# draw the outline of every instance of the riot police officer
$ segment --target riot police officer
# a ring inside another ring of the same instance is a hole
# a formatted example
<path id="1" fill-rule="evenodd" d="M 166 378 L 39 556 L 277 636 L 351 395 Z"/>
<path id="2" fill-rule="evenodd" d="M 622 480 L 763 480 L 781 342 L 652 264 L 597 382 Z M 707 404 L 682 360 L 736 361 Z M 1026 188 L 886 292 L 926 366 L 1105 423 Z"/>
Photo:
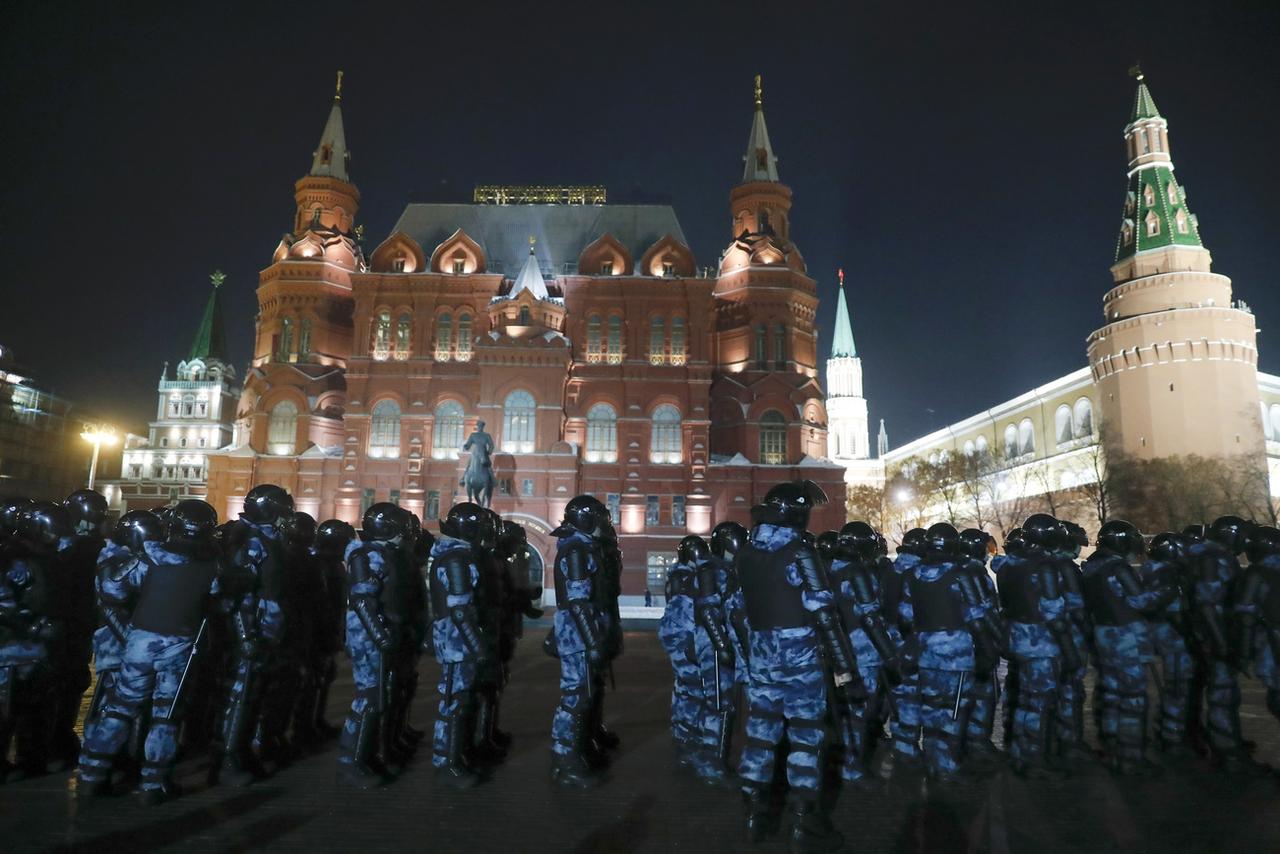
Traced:
<path id="1" fill-rule="evenodd" d="M 741 707 L 742 699 L 741 695 L 747 683 L 748 630 L 745 608 L 742 598 L 740 584 L 735 566 L 736 555 L 749 536 L 747 529 L 739 523 L 732 521 L 719 522 L 713 529 L 710 538 L 711 561 L 724 579 L 722 593 L 725 621 L 729 629 L 729 638 L 733 647 L 735 694 L 732 705 L 735 711 Z M 727 743 L 724 748 L 727 753 L 728 747 Z"/>
<path id="2" fill-rule="evenodd" d="M 145 743 L 140 792 L 144 804 L 154 804 L 180 793 L 171 776 L 177 753 L 182 697 L 198 651 L 209 597 L 218 593 L 219 557 L 212 538 L 218 522 L 215 510 L 204 501 L 190 499 L 179 502 L 169 518 L 165 541 L 144 542 L 145 560 L 134 563 L 126 585 L 138 596 L 128 632 L 119 680 L 113 685 L 102 716 L 87 729 L 79 781 L 90 793 L 103 793 L 109 789 L 109 776 L 114 758 L 128 738 L 131 726 L 149 700 L 152 710 Z"/>
<path id="3" fill-rule="evenodd" d="M 337 671 L 336 655 L 343 650 L 345 639 L 345 621 L 347 606 L 347 576 L 344 558 L 347 547 L 356 537 L 354 528 L 347 522 L 332 518 L 318 525 L 313 551 L 324 578 L 324 608 L 317 631 L 309 668 L 312 678 L 309 684 L 309 695 L 304 705 L 310 707 L 314 728 L 325 739 L 336 737 L 341 729 L 329 723 L 326 718 L 329 692 Z"/>
<path id="4" fill-rule="evenodd" d="M 1084 741 L 1085 678 L 1087 667 L 1085 651 L 1091 648 L 1092 631 L 1082 589 L 1081 570 L 1077 561 L 1083 546 L 1088 544 L 1088 538 L 1083 529 L 1073 523 L 1057 520 L 1060 528 L 1051 556 L 1060 573 L 1062 590 L 1074 644 L 1081 652 L 1080 661 L 1072 668 L 1064 668 L 1060 674 L 1054 726 L 1051 730 L 1051 741 L 1056 755 L 1072 760 L 1082 760 L 1093 756 Z M 1095 714 L 1101 707 L 1101 703 L 1096 703 Z"/>
<path id="5" fill-rule="evenodd" d="M 1150 632 L 1155 654 L 1161 663 L 1159 702 L 1157 713 L 1157 745 L 1162 752 L 1172 758 L 1187 758 L 1194 754 L 1188 743 L 1187 719 L 1194 665 L 1189 650 L 1189 605 L 1184 586 L 1185 571 L 1184 564 L 1190 543 L 1179 534 L 1167 532 L 1154 537 L 1148 549 L 1148 559 L 1141 569 L 1141 581 L 1144 587 L 1158 592 L 1149 612 Z"/>
<path id="6" fill-rule="evenodd" d="M 792 850 L 834 850 L 842 840 L 818 805 L 820 782 L 819 760 L 826 735 L 828 670 L 836 688 L 852 701 L 865 696 L 848 636 L 843 631 L 823 565 L 803 535 L 813 506 L 827 502 L 822 489 L 810 481 L 781 483 L 769 490 L 755 513 L 757 523 L 737 557 L 737 568 L 750 628 L 748 706 L 745 743 L 739 766 L 747 812 L 748 839 L 761 840 L 773 827 L 769 793 L 777 752 L 785 731 L 789 744 L 785 772 L 791 789 Z"/>
<path id="7" fill-rule="evenodd" d="M 972 703 L 965 733 L 965 752 L 967 756 L 990 759 L 998 756 L 1000 752 L 991 739 L 993 731 L 995 710 L 998 694 L 996 687 L 998 677 L 999 649 L 1003 646 L 1005 631 L 999 608 L 995 586 L 987 569 L 987 560 L 995 550 L 995 539 L 986 532 L 974 527 L 960 532 L 960 546 L 964 569 L 970 576 L 981 601 L 981 607 L 988 637 L 993 641 L 996 649 L 992 654 L 977 658 L 975 676 L 970 682 L 968 690 Z"/>
<path id="8" fill-rule="evenodd" d="M 909 623 L 902 622 L 900 608 L 905 580 L 924 555 L 926 530 L 917 527 L 906 532 L 891 563 L 883 565 L 881 575 L 882 597 L 882 609 L 888 621 L 892 639 L 900 651 L 902 677 L 899 684 L 889 689 L 893 707 L 892 744 L 895 774 L 908 772 L 919 766 L 921 729 L 917 666 L 918 642 Z"/>
<path id="9" fill-rule="evenodd" d="M 355 694 L 340 736 L 338 779 L 341 784 L 367 789 L 388 782 L 391 778 L 378 753 L 381 745 L 382 725 L 388 701 L 386 680 L 390 657 L 396 648 L 400 624 L 393 611 L 397 608 L 395 568 L 397 548 L 405 535 L 404 516 L 399 507 L 388 502 L 374 503 L 365 513 L 359 539 L 350 542 L 345 555 L 348 571 L 348 607 L 346 615 L 346 648 L 352 664 Z"/>
<path id="10" fill-rule="evenodd" d="M 1251 669 L 1266 688 L 1266 705 L 1271 714 L 1280 720 L 1280 532 L 1272 526 L 1258 528 L 1251 532 L 1246 543 L 1246 552 L 1250 563 L 1243 576 L 1235 601 L 1237 623 L 1235 649 L 1245 672 Z"/>
<path id="11" fill-rule="evenodd" d="M 688 538 L 681 541 L 676 560 L 667 570 L 664 593 L 665 607 L 658 626 L 658 637 L 669 657 L 673 672 L 673 684 L 671 696 L 671 727 L 677 762 L 694 768 L 699 758 L 699 741 L 703 700 L 703 685 L 694 643 L 695 623 L 695 600 L 697 593 L 697 548 Z"/>

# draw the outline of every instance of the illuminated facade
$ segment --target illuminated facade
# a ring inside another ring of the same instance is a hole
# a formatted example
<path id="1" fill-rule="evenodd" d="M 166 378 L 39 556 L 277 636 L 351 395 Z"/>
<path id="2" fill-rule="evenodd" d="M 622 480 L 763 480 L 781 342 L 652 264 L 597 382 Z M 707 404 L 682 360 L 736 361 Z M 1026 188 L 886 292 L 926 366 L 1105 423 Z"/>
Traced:
<path id="1" fill-rule="evenodd" d="M 232 445 L 236 406 L 241 392 L 234 367 L 227 362 L 220 293 L 224 274 L 212 274 L 213 287 L 188 355 L 171 374 L 166 361 L 159 381 L 157 407 L 147 437 L 129 436 L 124 446 L 119 480 L 103 481 L 103 489 L 117 509 L 145 509 L 189 498 L 206 498 L 209 453 Z"/>
<path id="2" fill-rule="evenodd" d="M 366 256 L 355 222 L 360 196 L 350 177 L 340 92 L 336 97 L 308 174 L 295 184 L 295 222 L 260 277 L 256 345 L 237 413 L 237 445 L 210 459 L 209 498 L 222 514 L 235 514 L 252 485 L 271 481 L 289 488 L 302 511 L 356 522 L 373 501 L 393 500 L 431 521 L 460 497 L 464 439 L 481 420 L 496 441 L 494 509 L 528 527 L 531 541 L 548 563 L 555 545 L 548 536 L 571 496 L 591 492 L 610 505 L 620 532 L 625 559 L 624 593 L 635 601 L 660 580 L 681 536 L 707 532 L 722 519 L 748 520 L 749 509 L 778 481 L 804 476 L 821 483 L 833 500 L 812 522 L 818 531 L 843 522 L 844 471 L 827 460 L 827 412 L 817 376 L 816 287 L 789 233 L 791 190 L 780 182 L 758 92 L 742 179 L 730 192 L 731 241 L 714 269 L 698 268 L 669 205 L 608 205 L 600 187 L 482 187 L 474 204 L 410 204 L 386 239 Z"/>

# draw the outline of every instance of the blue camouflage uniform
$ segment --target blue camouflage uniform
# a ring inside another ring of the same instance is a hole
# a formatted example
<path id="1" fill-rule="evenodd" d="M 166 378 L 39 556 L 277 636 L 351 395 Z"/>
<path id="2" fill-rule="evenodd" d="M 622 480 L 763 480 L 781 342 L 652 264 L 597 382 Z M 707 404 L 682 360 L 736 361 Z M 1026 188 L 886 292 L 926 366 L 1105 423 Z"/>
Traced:
<path id="1" fill-rule="evenodd" d="M 1082 589 L 1081 569 L 1070 553 L 1056 553 L 1053 559 L 1060 572 L 1063 597 L 1073 642 L 1076 649 L 1082 652 L 1078 665 L 1070 668 L 1063 667 L 1059 674 L 1059 688 L 1055 710 L 1055 723 L 1051 734 L 1060 752 L 1085 751 L 1083 737 L 1084 729 L 1085 681 L 1088 663 L 1083 652 L 1092 648 L 1093 633 Z"/>
<path id="2" fill-rule="evenodd" d="M 193 654 L 193 646 L 200 629 L 209 597 L 219 594 L 218 563 L 212 555 L 196 557 L 169 549 L 164 542 L 145 542 L 145 558 L 134 563 L 124 583 L 127 591 L 138 597 L 125 643 L 119 678 L 111 689 L 101 716 L 87 728 L 80 763 L 81 782 L 90 785 L 106 781 L 115 757 L 128 738 L 133 724 L 150 701 L 151 714 L 145 742 L 141 784 L 143 791 L 165 789 L 176 758 L 181 711 L 178 705 L 178 690 Z"/>
<path id="3" fill-rule="evenodd" d="M 671 727 L 677 750 L 681 752 L 691 751 L 697 746 L 700 733 L 703 702 L 703 685 L 695 643 L 695 606 L 696 584 L 694 567 L 677 562 L 668 569 L 665 588 L 665 608 L 658 627 L 658 637 L 670 659 L 674 678 L 671 696 Z"/>
<path id="4" fill-rule="evenodd" d="M 921 561 L 918 556 L 902 552 L 896 555 L 891 565 L 892 571 L 882 576 L 882 604 L 884 612 L 889 618 L 891 636 L 899 646 L 900 656 L 904 664 L 901 683 L 890 688 L 889 693 L 892 698 L 894 719 L 892 729 L 894 756 L 912 761 L 918 757 L 921 731 L 921 713 L 919 693 L 919 677 L 916 664 L 918 657 L 918 639 L 914 637 L 910 624 L 901 622 L 899 607 L 907 578 Z"/>
<path id="5" fill-rule="evenodd" d="M 1188 551 L 1195 581 L 1191 594 L 1196 635 L 1207 659 L 1206 685 L 1208 741 L 1214 754 L 1220 756 L 1235 756 L 1242 752 L 1239 712 L 1240 692 L 1236 671 L 1230 660 L 1226 627 L 1230 593 L 1239 573 L 1239 561 L 1230 550 L 1214 541 L 1193 544 Z"/>
<path id="6" fill-rule="evenodd" d="M 701 776 L 723 774 L 734 717 L 733 689 L 735 668 L 733 664 L 722 664 L 717 646 L 723 644 L 727 655 L 732 649 L 728 636 L 731 632 L 726 622 L 723 602 L 729 583 L 730 571 L 712 560 L 697 566 L 694 608 L 695 619 L 694 650 L 699 671 L 701 703 L 698 725 L 698 742 L 701 748 L 697 760 Z"/>
<path id="7" fill-rule="evenodd" d="M 995 750 L 991 740 L 994 727 L 995 708 L 998 700 L 997 681 L 998 677 L 999 653 L 993 650 L 989 656 L 984 656 L 977 661 L 977 669 L 966 686 L 970 707 L 965 736 L 966 750 L 984 750 L 989 752 Z M 991 628 L 991 635 L 996 646 L 1003 644 L 1003 625 L 992 575 L 983 561 L 970 559 L 965 565 L 979 595 L 984 625 Z"/>
<path id="8" fill-rule="evenodd" d="M 1176 563 L 1152 559 L 1145 562 L 1141 572 L 1143 586 L 1159 592 L 1151 606 L 1149 630 L 1155 656 L 1160 660 L 1163 688 L 1160 693 L 1157 714 L 1157 729 L 1160 743 L 1165 749 L 1185 743 L 1187 736 L 1187 720 L 1190 689 L 1194 666 L 1188 647 L 1189 616 L 1187 600 L 1182 588 L 1182 568 Z"/>
<path id="9" fill-rule="evenodd" d="M 717 573 L 724 573 L 725 587 L 722 593 L 725 622 L 729 629 L 729 637 L 734 653 L 733 679 L 735 686 L 745 686 L 748 681 L 748 660 L 749 628 L 747 622 L 745 605 L 736 572 L 731 561 L 725 558 L 714 556 L 710 559 L 717 567 Z"/>
<path id="10" fill-rule="evenodd" d="M 432 646 L 436 659 L 441 665 L 441 674 L 437 689 L 440 697 L 433 732 L 433 765 L 438 768 L 449 764 L 452 740 L 458 739 L 458 744 L 470 744 L 470 737 L 461 731 L 475 701 L 478 660 L 481 656 L 484 643 L 477 628 L 476 591 L 482 581 L 472 545 L 466 541 L 441 534 L 431 548 Z M 457 567 L 454 576 L 450 576 L 450 566 Z"/>
<path id="11" fill-rule="evenodd" d="M 100 712 L 109 690 L 118 678 L 123 659 L 130 615 L 134 606 L 137 591 L 130 588 L 129 578 L 140 558 L 135 556 L 129 548 L 108 540 L 98 556 L 95 589 L 101 624 L 95 631 L 93 637 L 93 654 L 96 676 L 95 694 L 90 704 L 87 720 L 94 720 Z"/>
<path id="12" fill-rule="evenodd" d="M 786 758 L 786 777 L 791 788 L 815 793 L 820 787 L 819 759 L 826 736 L 827 688 L 818 633 L 804 618 L 804 614 L 835 606 L 832 591 L 805 586 L 800 566 L 794 558 L 785 563 L 773 589 L 790 592 L 790 601 L 760 601 L 746 573 L 744 559 L 754 550 L 770 557 L 784 551 L 793 556 L 804 544 L 801 531 L 773 524 L 759 524 L 752 530 L 747 545 L 738 556 L 739 576 L 749 617 L 749 681 L 747 695 L 746 737 L 738 772 L 748 786 L 766 787 L 772 782 L 776 754 L 785 732 L 791 749 Z M 769 620 L 771 606 L 787 606 L 787 619 Z"/>
<path id="13" fill-rule="evenodd" d="M 1017 672 L 1012 737 L 1009 741 L 1010 753 L 1016 767 L 1046 766 L 1050 720 L 1056 704 L 1059 663 L 1063 656 L 1063 644 L 1073 644 L 1058 570 L 1043 556 L 1006 556 L 997 565 L 997 585 L 1007 631 L 1005 647 Z M 1072 645 L 1069 652 L 1078 656 L 1078 650 Z"/>
<path id="14" fill-rule="evenodd" d="M 597 584 L 602 561 L 599 545 L 593 537 L 580 531 L 561 527 L 557 545 L 555 576 L 557 609 L 554 618 L 554 636 L 561 667 L 560 682 L 561 698 L 553 716 L 551 751 L 562 760 L 581 759 L 585 741 L 586 715 L 591 711 L 593 687 L 603 663 L 605 627 L 595 605 Z M 580 562 L 570 566 L 569 559 L 571 551 Z"/>
<path id="15" fill-rule="evenodd" d="M 47 600 L 52 594 L 47 573 L 47 557 L 15 553 L 10 555 L 0 574 L 0 772 L 6 768 L 9 744 L 15 732 L 19 734 L 19 760 L 26 751 L 30 756 L 43 755 L 35 746 L 24 752 L 24 740 L 42 731 L 51 689 L 50 646 L 58 628 L 44 614 L 48 608 Z"/>
<path id="16" fill-rule="evenodd" d="M 842 778 L 850 783 L 869 779 L 872 775 L 865 765 L 868 727 L 874 701 L 882 682 L 881 671 L 885 663 L 882 653 L 889 650 L 878 649 L 867 628 L 879 633 L 884 642 L 892 643 L 891 636 L 883 618 L 877 565 L 838 557 L 832 563 L 829 574 L 843 626 L 847 630 L 861 679 L 868 695 L 866 702 L 853 704 L 845 711 L 846 725 Z"/>
<path id="17" fill-rule="evenodd" d="M 1146 664 L 1152 653 L 1151 640 L 1142 612 L 1151 608 L 1159 594 L 1158 590 L 1143 588 L 1124 558 L 1113 553 L 1099 550 L 1085 563 L 1083 569 L 1083 585 L 1093 624 L 1093 637 L 1102 692 L 1101 737 L 1121 769 L 1142 761 L 1146 734 L 1147 690 Z"/>
<path id="18" fill-rule="evenodd" d="M 916 564 L 907 578 L 899 608 L 900 621 L 913 626 L 918 647 L 919 691 L 925 765 L 931 775 L 946 777 L 957 772 L 970 699 L 963 689 L 965 680 L 971 678 L 976 666 L 974 639 L 966 626 L 982 620 L 982 608 L 962 591 L 964 568 L 948 559 L 937 563 L 921 562 Z"/>
<path id="19" fill-rule="evenodd" d="M 395 546 L 389 542 L 352 540 L 343 556 L 348 568 L 348 606 L 346 614 L 346 649 L 352 665 L 355 694 L 339 738 L 339 763 L 348 766 L 366 766 L 376 753 L 382 716 L 387 710 L 386 680 L 389 655 L 397 642 L 392 625 L 383 612 L 383 597 L 394 583 L 392 562 L 396 560 Z"/>
<path id="20" fill-rule="evenodd" d="M 1280 720 L 1280 555 L 1271 554 L 1248 566 L 1234 608 L 1241 629 L 1240 650 L 1242 657 L 1266 688 L 1266 702 L 1268 710 Z"/>

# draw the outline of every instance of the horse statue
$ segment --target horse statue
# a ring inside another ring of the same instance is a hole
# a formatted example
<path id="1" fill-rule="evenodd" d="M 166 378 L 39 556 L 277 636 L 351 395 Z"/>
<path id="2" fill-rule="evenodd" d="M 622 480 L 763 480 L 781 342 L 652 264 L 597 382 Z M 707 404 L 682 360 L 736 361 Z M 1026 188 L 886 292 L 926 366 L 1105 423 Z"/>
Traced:
<path id="1" fill-rule="evenodd" d="M 468 500 L 485 508 L 489 508 L 496 481 L 492 466 L 492 454 L 494 450 L 494 439 L 484 430 L 485 422 L 479 421 L 476 429 L 468 438 L 461 450 L 470 451 L 468 464 L 458 485 L 465 487 Z"/>

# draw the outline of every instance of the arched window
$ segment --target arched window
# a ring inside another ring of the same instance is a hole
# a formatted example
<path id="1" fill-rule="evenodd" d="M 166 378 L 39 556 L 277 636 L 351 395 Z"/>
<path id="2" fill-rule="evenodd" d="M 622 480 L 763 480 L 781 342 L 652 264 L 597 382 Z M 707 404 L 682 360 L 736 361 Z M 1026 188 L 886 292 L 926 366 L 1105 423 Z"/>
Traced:
<path id="1" fill-rule="evenodd" d="M 1131 220 L 1125 219 L 1122 225 L 1122 240 L 1125 246 L 1133 244 L 1134 227 Z"/>
<path id="2" fill-rule="evenodd" d="M 300 332 L 298 350 L 299 357 L 306 357 L 311 351 L 311 342 L 313 323 L 312 319 L 308 318 L 303 318 L 300 325 Z"/>
<path id="3" fill-rule="evenodd" d="M 755 358 L 757 369 L 763 370 L 767 369 L 767 361 L 766 328 L 762 323 L 755 328 Z"/>
<path id="4" fill-rule="evenodd" d="M 963 452 L 965 456 L 970 457 L 974 456 L 976 452 L 975 445 L 972 440 L 968 440 L 964 443 Z"/>
<path id="5" fill-rule="evenodd" d="M 458 320 L 456 355 L 458 361 L 469 361 L 471 357 L 472 346 L 471 323 L 472 319 L 469 314 L 464 313 L 459 315 Z"/>
<path id="6" fill-rule="evenodd" d="M 1055 436 L 1059 445 L 1065 444 L 1075 439 L 1072 411 L 1068 405 L 1064 404 L 1057 408 L 1055 415 Z"/>
<path id="7" fill-rule="evenodd" d="M 785 370 L 787 359 L 787 351 L 786 328 L 784 324 L 780 323 L 775 325 L 773 342 L 775 370 Z"/>
<path id="8" fill-rule="evenodd" d="M 530 311 L 527 305 L 520 306 L 518 321 L 517 325 L 522 326 L 532 326 L 532 320 Z"/>
<path id="9" fill-rule="evenodd" d="M 397 403 L 391 400 L 383 400 L 374 406 L 371 419 L 368 451 L 369 457 L 380 458 L 394 458 L 400 455 L 400 426 L 401 410 Z"/>
<path id="10" fill-rule="evenodd" d="M 1145 219 L 1146 227 L 1146 236 L 1157 236 L 1160 232 L 1160 222 L 1159 218 L 1154 211 L 1150 211 Z"/>
<path id="11" fill-rule="evenodd" d="M 180 417 L 181 407 L 181 399 L 175 395 L 168 400 L 168 415 L 172 418 Z"/>
<path id="12" fill-rule="evenodd" d="M 202 418 L 207 417 L 208 411 L 208 401 L 203 396 L 196 400 L 196 416 Z"/>
<path id="13" fill-rule="evenodd" d="M 1272 431 L 1278 436 L 1280 436 L 1280 404 L 1272 404 L 1270 408 L 1270 420 L 1272 427 Z"/>
<path id="14" fill-rule="evenodd" d="M 786 463 L 787 457 L 786 447 L 787 443 L 787 435 L 786 420 L 782 414 L 774 410 L 769 410 L 763 414 L 760 420 L 760 462 L 766 464 L 782 465 Z"/>
<path id="15" fill-rule="evenodd" d="M 294 323 L 293 319 L 289 317 L 284 317 L 281 324 L 280 344 L 278 356 L 278 361 L 288 361 L 293 349 L 293 335 Z"/>
<path id="16" fill-rule="evenodd" d="M 432 457 L 436 459 L 457 459 L 464 440 L 464 414 L 461 404 L 452 400 L 441 401 L 435 409 L 432 445 Z"/>
<path id="17" fill-rule="evenodd" d="M 978 455 L 986 455 L 989 451 L 989 445 L 985 436 L 979 436 L 975 441 L 975 450 Z"/>
<path id="18" fill-rule="evenodd" d="M 389 312 L 383 311 L 378 314 L 375 323 L 373 347 L 373 359 L 381 361 L 385 360 L 390 356 L 391 340 L 391 317 Z"/>
<path id="19" fill-rule="evenodd" d="M 504 402 L 504 415 L 502 441 L 502 449 L 509 453 L 532 453 L 534 449 L 536 426 L 536 404 L 532 394 L 523 390 L 517 390 L 508 394 Z"/>
<path id="20" fill-rule="evenodd" d="M 649 354 L 649 362 L 654 365 L 661 365 L 665 360 L 665 323 L 662 317 L 651 318 Z"/>
<path id="21" fill-rule="evenodd" d="M 451 314 L 445 313 L 438 318 L 436 325 L 436 336 L 435 357 L 437 361 L 448 361 L 451 352 L 453 328 Z"/>
<path id="22" fill-rule="evenodd" d="M 1171 181 L 1166 187 L 1166 193 L 1168 201 L 1171 206 L 1177 205 L 1179 200 L 1178 195 L 1178 189 L 1176 183 Z"/>
<path id="23" fill-rule="evenodd" d="M 587 320 L 586 359 L 589 363 L 597 363 L 602 361 L 604 353 L 602 335 L 602 324 L 600 316 L 592 313 Z"/>
<path id="24" fill-rule="evenodd" d="M 268 452 L 277 455 L 290 455 L 295 453 L 297 438 L 297 424 L 298 410 L 295 404 L 287 400 L 283 400 L 276 404 L 270 412 L 268 424 Z"/>
<path id="25" fill-rule="evenodd" d="M 665 404 L 656 408 L 652 415 L 650 459 L 652 463 L 665 464 L 677 464 L 683 461 L 681 418 L 680 411 L 674 406 Z"/>
<path id="26" fill-rule="evenodd" d="M 407 313 L 402 313 L 397 320 L 395 349 L 397 360 L 407 360 L 411 353 L 412 331 L 412 316 Z"/>
<path id="27" fill-rule="evenodd" d="M 671 364 L 678 365 L 686 364 L 686 339 L 685 318 L 677 316 L 672 318 L 670 334 L 670 345 L 669 360 Z"/>
<path id="28" fill-rule="evenodd" d="M 611 315 L 608 321 L 607 344 L 607 363 L 612 364 L 621 364 L 623 357 L 622 317 L 618 315 Z"/>
<path id="29" fill-rule="evenodd" d="M 587 416 L 586 453 L 585 458 L 587 462 L 617 462 L 617 418 L 615 410 L 606 403 L 597 403 L 588 409 Z"/>
<path id="30" fill-rule="evenodd" d="M 1091 400 L 1086 397 L 1081 397 L 1074 403 L 1074 436 L 1080 438 L 1093 435 L 1093 417 Z"/>
<path id="31" fill-rule="evenodd" d="M 1006 459 L 1014 459 L 1018 454 L 1018 431 L 1015 425 L 1009 423 L 1004 430 L 1004 455 Z"/>
<path id="32" fill-rule="evenodd" d="M 1179 208 L 1176 213 L 1175 220 L 1177 231 L 1182 234 L 1189 234 L 1189 220 L 1184 208 Z"/>
<path id="33" fill-rule="evenodd" d="M 193 417 L 194 413 L 194 409 L 195 399 L 194 395 L 188 394 L 183 397 L 182 402 L 182 417 L 187 418 Z"/>
<path id="34" fill-rule="evenodd" d="M 1030 418 L 1021 420 L 1018 427 L 1018 445 L 1019 455 L 1029 454 L 1035 452 L 1035 445 L 1034 428 Z"/>

